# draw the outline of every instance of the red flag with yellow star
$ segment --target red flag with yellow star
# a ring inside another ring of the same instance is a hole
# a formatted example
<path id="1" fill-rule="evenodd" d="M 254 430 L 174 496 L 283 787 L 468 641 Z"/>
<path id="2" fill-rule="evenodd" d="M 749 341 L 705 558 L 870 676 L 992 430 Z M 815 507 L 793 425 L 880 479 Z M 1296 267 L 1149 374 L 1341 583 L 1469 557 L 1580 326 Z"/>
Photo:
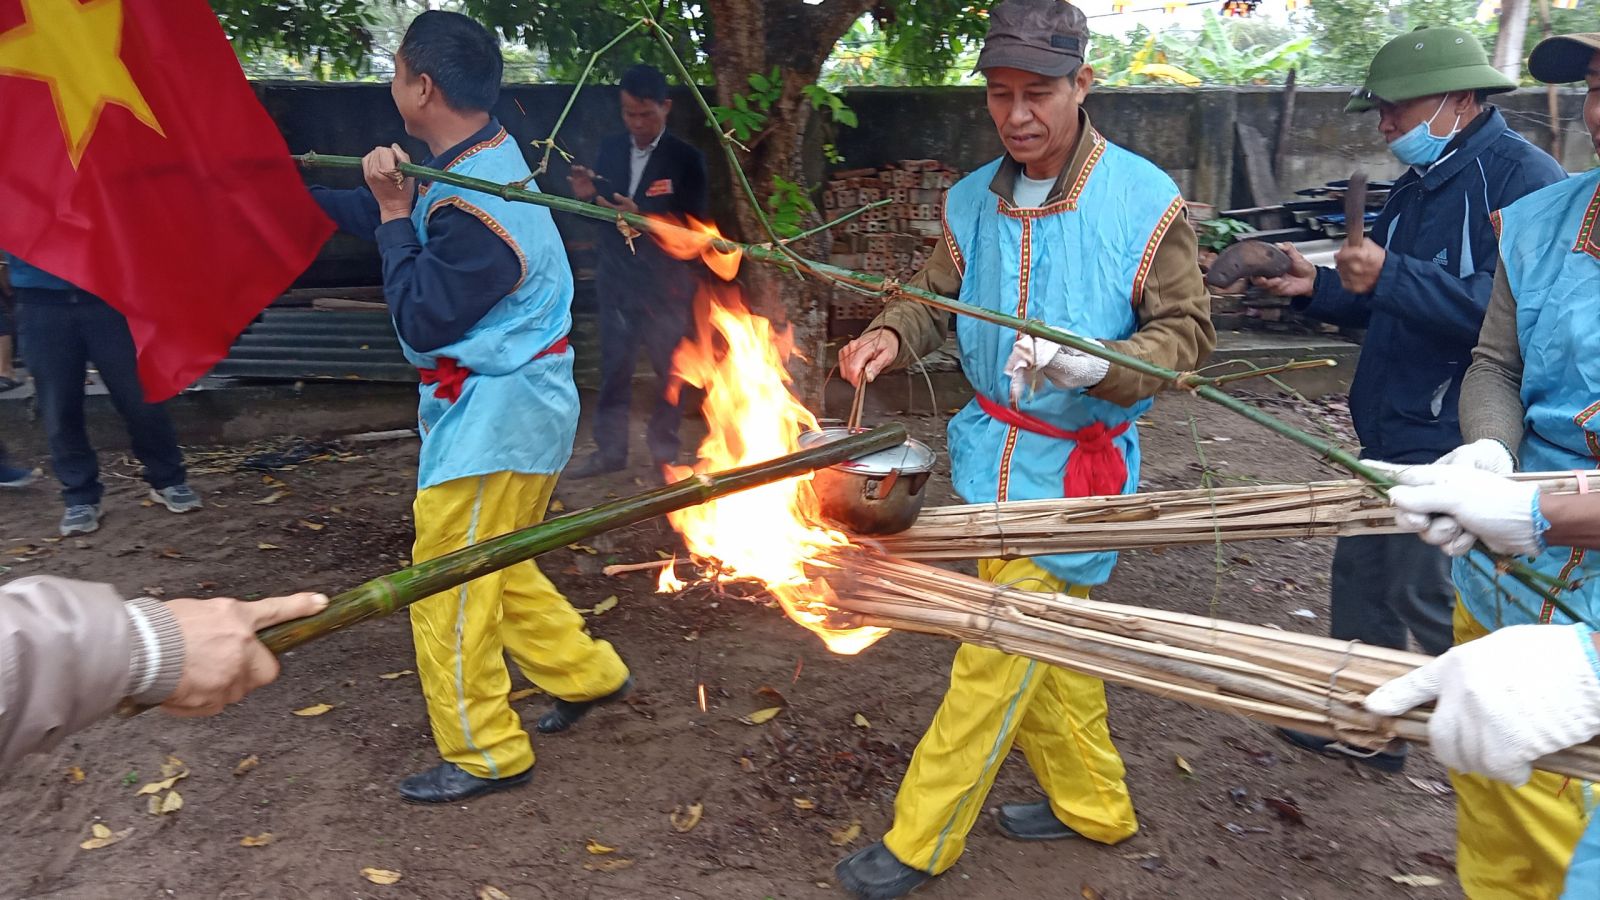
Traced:
<path id="1" fill-rule="evenodd" d="M 334 228 L 309 197 L 278 130 L 256 98 L 206 0 L 0 0 L 0 248 L 103 298 L 126 316 L 139 351 L 141 381 L 150 400 L 169 398 L 202 376 L 224 355 L 243 328 L 305 269 Z"/>

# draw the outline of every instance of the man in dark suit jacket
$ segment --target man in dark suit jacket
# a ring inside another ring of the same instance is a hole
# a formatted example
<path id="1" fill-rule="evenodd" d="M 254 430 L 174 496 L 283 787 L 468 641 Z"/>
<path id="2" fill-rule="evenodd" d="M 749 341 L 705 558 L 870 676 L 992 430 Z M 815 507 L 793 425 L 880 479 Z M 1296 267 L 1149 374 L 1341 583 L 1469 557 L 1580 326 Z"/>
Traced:
<path id="1" fill-rule="evenodd" d="M 650 238 L 635 239 L 631 245 L 612 224 L 598 223 L 596 283 L 601 324 L 602 385 L 592 432 L 598 451 L 566 470 L 569 477 L 585 478 L 622 469 L 627 464 L 632 377 L 641 344 L 653 365 L 661 387 L 647 430 L 647 442 L 655 467 L 678 462 L 680 410 L 666 396 L 673 352 L 689 332 L 699 261 L 683 262 L 666 255 Z M 670 105 L 665 77 L 656 68 L 641 64 L 626 71 L 621 82 L 622 117 L 628 131 L 604 141 L 594 169 L 574 165 L 570 179 L 576 198 L 627 212 L 705 218 L 708 179 L 702 152 L 665 131 Z"/>

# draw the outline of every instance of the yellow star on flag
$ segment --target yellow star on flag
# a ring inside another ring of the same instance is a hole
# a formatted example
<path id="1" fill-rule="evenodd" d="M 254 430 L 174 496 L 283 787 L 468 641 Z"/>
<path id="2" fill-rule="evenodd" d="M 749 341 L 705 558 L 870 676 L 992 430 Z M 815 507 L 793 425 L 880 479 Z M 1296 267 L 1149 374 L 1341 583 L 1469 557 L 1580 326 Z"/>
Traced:
<path id="1" fill-rule="evenodd" d="M 22 0 L 25 23 L 0 35 L 0 74 L 40 80 L 48 83 L 73 167 L 77 167 L 107 104 L 117 104 L 129 110 L 139 120 L 164 137 L 163 130 L 120 56 L 123 15 L 122 0 L 93 0 L 87 4 L 73 0 Z"/>

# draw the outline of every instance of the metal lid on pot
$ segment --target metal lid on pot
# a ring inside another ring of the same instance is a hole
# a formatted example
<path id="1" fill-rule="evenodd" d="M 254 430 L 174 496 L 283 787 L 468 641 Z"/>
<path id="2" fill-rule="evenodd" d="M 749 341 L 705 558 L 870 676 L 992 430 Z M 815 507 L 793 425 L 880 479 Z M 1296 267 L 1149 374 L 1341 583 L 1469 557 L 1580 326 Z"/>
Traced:
<path id="1" fill-rule="evenodd" d="M 936 455 L 928 445 L 914 439 L 908 439 L 901 445 L 848 460 L 831 468 L 871 476 L 886 476 L 892 471 L 898 471 L 903 474 L 914 474 L 932 471 Z M 804 432 L 799 436 L 799 444 L 804 450 L 836 441 L 848 436 L 852 433 L 844 427 L 830 427 Z"/>

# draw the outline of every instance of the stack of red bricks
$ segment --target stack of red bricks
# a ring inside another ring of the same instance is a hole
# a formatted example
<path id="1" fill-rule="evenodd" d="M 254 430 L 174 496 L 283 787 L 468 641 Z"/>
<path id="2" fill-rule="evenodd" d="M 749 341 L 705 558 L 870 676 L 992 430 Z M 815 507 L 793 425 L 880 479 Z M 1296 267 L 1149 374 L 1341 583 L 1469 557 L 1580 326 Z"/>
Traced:
<path id="1" fill-rule="evenodd" d="M 859 169 L 837 172 L 823 193 L 824 216 L 830 220 L 865 205 L 887 200 L 888 204 L 874 208 L 833 229 L 830 262 L 842 268 L 905 279 L 925 265 L 942 234 L 942 208 L 944 193 L 960 178 L 960 173 L 936 160 L 907 160 L 879 169 Z M 872 302 L 846 291 L 835 291 L 833 315 L 834 320 L 872 318 Z"/>

